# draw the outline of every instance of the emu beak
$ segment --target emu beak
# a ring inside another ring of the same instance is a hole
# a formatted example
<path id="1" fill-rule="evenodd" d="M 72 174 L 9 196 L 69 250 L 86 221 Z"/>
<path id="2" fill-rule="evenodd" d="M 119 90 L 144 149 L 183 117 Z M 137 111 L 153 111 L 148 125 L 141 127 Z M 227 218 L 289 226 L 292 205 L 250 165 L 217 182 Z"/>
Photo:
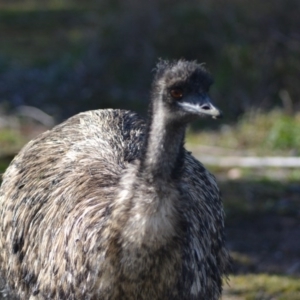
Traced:
<path id="1" fill-rule="evenodd" d="M 178 102 L 178 103 L 185 111 L 199 115 L 205 115 L 212 116 L 212 118 L 217 119 L 222 118 L 223 115 L 221 111 L 212 104 L 210 97 L 206 94 L 203 94 L 199 97 L 198 95 L 197 97 L 193 96 L 189 97 L 182 102 Z"/>

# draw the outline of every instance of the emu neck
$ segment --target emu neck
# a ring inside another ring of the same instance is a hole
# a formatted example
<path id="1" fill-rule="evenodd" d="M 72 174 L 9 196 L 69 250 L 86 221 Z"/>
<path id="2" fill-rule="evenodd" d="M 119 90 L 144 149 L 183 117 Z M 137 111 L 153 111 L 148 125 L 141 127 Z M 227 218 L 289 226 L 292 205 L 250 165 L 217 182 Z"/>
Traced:
<path id="1" fill-rule="evenodd" d="M 157 102 L 152 103 L 152 112 L 148 130 L 148 134 L 145 151 L 144 159 L 142 165 L 142 171 L 144 176 L 151 180 L 160 179 L 169 179 L 176 176 L 176 172 L 181 166 L 183 151 L 183 145 L 185 130 L 185 125 L 174 121 L 162 102 Z"/>
<path id="2" fill-rule="evenodd" d="M 138 265 L 142 262 L 141 268 L 147 270 L 152 267 L 145 264 L 148 259 L 141 260 L 140 257 L 136 257 L 137 249 L 143 245 L 149 247 L 149 251 L 155 251 L 172 241 L 174 237 L 180 234 L 181 230 L 179 214 L 177 212 L 180 205 L 179 201 L 180 197 L 178 189 L 174 187 L 173 180 L 179 174 L 178 169 L 181 168 L 183 152 L 183 142 L 185 126 L 173 123 L 168 111 L 164 109 L 163 105 L 156 103 L 158 107 L 153 106 L 153 110 L 154 114 L 150 114 L 150 118 L 142 157 L 138 169 L 135 164 L 129 165 L 128 170 L 122 178 L 120 185 L 120 194 L 117 198 L 120 203 L 112 215 L 115 220 L 117 225 L 116 232 L 122 228 L 122 237 L 124 241 L 124 246 L 132 257 L 126 261 L 130 262 L 128 268 L 132 271 L 132 265 Z"/>

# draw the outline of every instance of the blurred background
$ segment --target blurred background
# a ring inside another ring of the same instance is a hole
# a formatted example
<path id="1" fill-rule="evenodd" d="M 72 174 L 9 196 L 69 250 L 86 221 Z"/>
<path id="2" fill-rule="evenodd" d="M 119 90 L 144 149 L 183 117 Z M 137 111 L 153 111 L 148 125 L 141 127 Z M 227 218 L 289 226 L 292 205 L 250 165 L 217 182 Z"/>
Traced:
<path id="1" fill-rule="evenodd" d="M 108 107 L 132 109 L 145 115 L 154 67 L 159 58 L 168 59 L 184 58 L 206 63 L 214 78 L 211 96 L 224 113 L 224 119 L 220 121 L 209 120 L 196 123 L 188 131 L 187 146 L 216 176 L 222 191 L 227 218 L 227 240 L 233 259 L 233 265 L 229 279 L 229 284 L 225 283 L 223 299 L 300 299 L 300 112 L 300 0 L 249 1 L 229 0 L 176 1 L 160 0 L 145 1 L 131 0 L 126 1 L 116 0 L 0 0 L 0 173 L 3 173 L 12 158 L 29 139 L 80 111 Z"/>

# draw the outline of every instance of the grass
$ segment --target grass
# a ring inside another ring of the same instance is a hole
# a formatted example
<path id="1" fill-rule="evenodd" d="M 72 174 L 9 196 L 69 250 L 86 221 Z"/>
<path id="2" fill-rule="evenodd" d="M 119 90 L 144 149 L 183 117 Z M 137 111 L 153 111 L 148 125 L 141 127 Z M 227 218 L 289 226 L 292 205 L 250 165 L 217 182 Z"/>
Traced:
<path id="1" fill-rule="evenodd" d="M 225 288 L 223 300 L 235 299 L 256 300 L 296 300 L 300 299 L 300 289 L 299 278 L 297 278 L 286 276 L 273 275 L 261 274 L 250 274 L 248 275 L 230 276 L 229 281 L 229 287 L 225 283 Z"/>
<path id="2" fill-rule="evenodd" d="M 0 151 L 0 157 L 3 156 L 10 155 L 14 153 L 17 153 L 24 144 L 26 140 L 17 130 L 9 129 L 0 129 L 0 146 L 1 144 Z"/>
<path id="3" fill-rule="evenodd" d="M 243 154 L 272 156 L 281 155 L 286 156 L 295 155 L 299 155 L 300 143 L 300 115 L 299 113 L 292 116 L 284 113 L 282 110 L 274 109 L 268 113 L 256 111 L 252 111 L 240 118 L 236 124 L 232 125 L 222 125 L 219 131 L 199 131 L 189 132 L 186 142 L 193 146 L 197 144 L 208 145 L 221 148 L 234 152 L 241 151 Z"/>

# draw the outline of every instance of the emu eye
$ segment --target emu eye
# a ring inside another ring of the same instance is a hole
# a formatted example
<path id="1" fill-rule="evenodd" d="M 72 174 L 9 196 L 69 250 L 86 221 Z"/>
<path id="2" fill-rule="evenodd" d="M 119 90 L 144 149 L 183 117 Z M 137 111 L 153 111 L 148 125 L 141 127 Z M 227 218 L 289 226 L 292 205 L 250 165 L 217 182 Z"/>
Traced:
<path id="1" fill-rule="evenodd" d="M 178 100 L 182 98 L 183 96 L 183 90 L 180 88 L 174 88 L 170 91 L 170 95 L 175 99 Z"/>

